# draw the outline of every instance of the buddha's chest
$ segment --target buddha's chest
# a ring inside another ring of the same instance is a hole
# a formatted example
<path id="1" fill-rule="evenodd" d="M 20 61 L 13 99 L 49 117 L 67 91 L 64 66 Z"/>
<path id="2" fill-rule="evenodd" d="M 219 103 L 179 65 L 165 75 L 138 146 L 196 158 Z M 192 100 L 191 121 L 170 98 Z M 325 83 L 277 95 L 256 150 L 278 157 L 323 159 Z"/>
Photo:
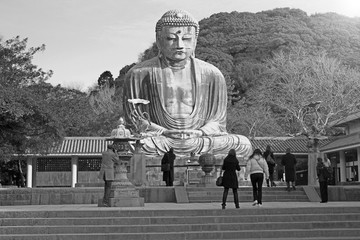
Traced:
<path id="1" fill-rule="evenodd" d="M 194 99 L 194 92 L 195 88 L 194 81 L 190 68 L 185 68 L 185 69 L 174 71 L 169 71 L 166 76 L 164 80 L 163 97 L 165 107 L 169 114 L 175 117 L 185 117 L 191 114 L 193 110 L 195 100 Z"/>

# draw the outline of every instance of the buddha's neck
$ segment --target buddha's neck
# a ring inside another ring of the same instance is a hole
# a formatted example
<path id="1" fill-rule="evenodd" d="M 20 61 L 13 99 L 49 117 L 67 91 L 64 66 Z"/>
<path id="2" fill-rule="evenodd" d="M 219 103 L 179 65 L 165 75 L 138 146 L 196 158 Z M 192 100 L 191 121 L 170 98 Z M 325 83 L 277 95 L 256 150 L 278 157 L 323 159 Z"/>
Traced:
<path id="1" fill-rule="evenodd" d="M 189 59 L 187 59 L 180 61 L 174 61 L 170 59 L 168 59 L 164 57 L 163 59 L 164 59 L 166 65 L 171 68 L 176 70 L 177 69 L 181 69 L 185 68 L 185 67 L 189 61 Z"/>

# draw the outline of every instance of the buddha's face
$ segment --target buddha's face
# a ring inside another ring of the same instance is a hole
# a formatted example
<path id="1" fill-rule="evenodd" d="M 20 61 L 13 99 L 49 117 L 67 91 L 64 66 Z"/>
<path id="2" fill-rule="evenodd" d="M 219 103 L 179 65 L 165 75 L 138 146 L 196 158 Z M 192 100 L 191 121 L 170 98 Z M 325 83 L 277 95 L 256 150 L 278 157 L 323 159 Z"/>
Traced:
<path id="1" fill-rule="evenodd" d="M 195 27 L 190 26 L 180 27 L 164 26 L 161 31 L 157 35 L 157 43 L 158 47 L 163 55 L 169 60 L 177 62 L 185 60 L 189 58 L 193 53 L 195 49 L 196 45 L 196 36 Z"/>

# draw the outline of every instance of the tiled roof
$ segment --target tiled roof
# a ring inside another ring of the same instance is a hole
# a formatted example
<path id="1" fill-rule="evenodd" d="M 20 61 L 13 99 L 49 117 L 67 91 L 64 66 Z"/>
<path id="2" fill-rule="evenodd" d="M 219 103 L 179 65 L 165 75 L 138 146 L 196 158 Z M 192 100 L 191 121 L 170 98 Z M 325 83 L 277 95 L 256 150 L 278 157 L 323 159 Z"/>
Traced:
<path id="1" fill-rule="evenodd" d="M 65 137 L 61 144 L 50 152 L 50 155 L 99 155 L 106 150 L 107 144 L 104 137 Z M 254 149 L 258 148 L 263 151 L 265 150 L 267 145 L 271 145 L 272 149 L 275 154 L 281 154 L 285 153 L 286 149 L 290 148 L 294 154 L 307 154 L 308 152 L 307 144 L 308 140 L 306 138 L 302 137 L 293 138 L 289 137 L 259 137 L 250 140 L 252 144 Z M 330 139 L 320 140 L 320 147 L 330 142 Z"/>
<path id="2" fill-rule="evenodd" d="M 334 127 L 338 126 L 339 127 L 348 125 L 350 122 L 355 121 L 360 121 L 360 112 L 357 112 L 353 113 L 339 120 L 331 122 L 332 123 L 329 123 L 330 126 L 334 126 Z"/>
<path id="3" fill-rule="evenodd" d="M 104 150 L 105 152 L 106 148 L 107 144 L 105 140 L 107 138 L 103 137 L 65 137 L 61 144 L 57 147 L 56 147 L 49 153 L 52 155 L 96 155 L 101 154 Z"/>
<path id="4" fill-rule="evenodd" d="M 331 142 L 321 147 L 321 151 L 336 151 L 336 150 L 352 148 L 359 147 L 360 145 L 360 132 L 356 133 L 340 137 L 335 139 Z"/>
<path id="5" fill-rule="evenodd" d="M 270 137 L 260 137 L 251 140 L 254 149 L 258 147 L 261 151 L 265 151 L 267 145 L 271 145 L 271 147 L 272 151 L 276 154 L 283 154 L 285 153 L 287 148 L 290 148 L 292 153 L 295 154 L 307 154 L 308 152 L 308 139 L 304 137 L 294 137 L 296 138 L 288 137 L 286 138 L 282 137 L 278 138 Z M 319 141 L 320 147 L 332 141 L 330 140 L 332 139 L 324 139 Z"/>

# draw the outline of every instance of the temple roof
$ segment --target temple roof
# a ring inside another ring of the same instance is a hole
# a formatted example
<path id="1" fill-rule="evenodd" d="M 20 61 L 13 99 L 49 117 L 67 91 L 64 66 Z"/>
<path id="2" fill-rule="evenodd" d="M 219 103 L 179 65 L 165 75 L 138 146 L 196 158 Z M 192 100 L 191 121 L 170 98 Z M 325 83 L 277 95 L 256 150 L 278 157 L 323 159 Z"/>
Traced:
<path id="1" fill-rule="evenodd" d="M 353 148 L 360 147 L 360 134 L 359 132 L 343 136 L 336 138 L 332 141 L 322 146 L 320 150 L 323 152 L 329 152 L 343 150 Z"/>
<path id="2" fill-rule="evenodd" d="M 102 152 L 106 150 L 107 143 L 106 141 L 107 137 L 65 137 L 59 146 L 52 149 L 49 155 L 53 156 L 60 155 L 101 155 Z M 290 148 L 293 154 L 307 154 L 308 152 L 307 142 L 308 142 L 307 138 L 303 137 L 298 137 L 294 138 L 290 137 L 257 137 L 250 140 L 252 144 L 254 149 L 258 148 L 263 151 L 264 151 L 267 145 L 271 145 L 272 149 L 275 154 L 284 154 L 287 148 Z M 320 148 L 332 140 L 329 139 L 320 140 Z"/>

